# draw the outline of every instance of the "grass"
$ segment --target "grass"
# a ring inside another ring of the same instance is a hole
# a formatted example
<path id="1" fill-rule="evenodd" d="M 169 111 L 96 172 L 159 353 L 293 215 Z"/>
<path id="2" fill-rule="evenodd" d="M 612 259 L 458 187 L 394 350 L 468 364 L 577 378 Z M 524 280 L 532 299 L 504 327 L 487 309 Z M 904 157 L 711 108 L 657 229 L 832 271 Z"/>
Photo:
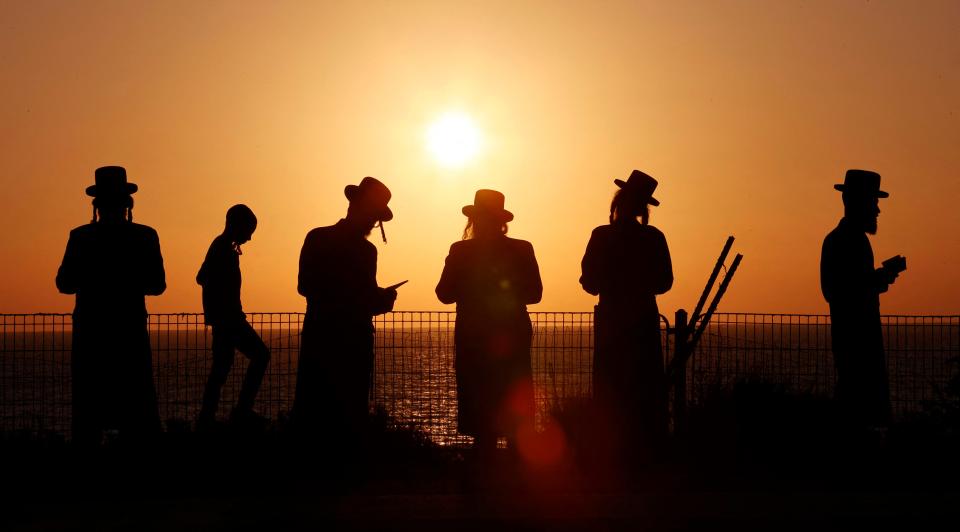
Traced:
<path id="1" fill-rule="evenodd" d="M 957 498 L 927 496 L 930 491 L 952 492 L 958 468 L 952 406 L 942 402 L 936 411 L 894 425 L 883 438 L 853 438 L 841 430 L 831 401 L 762 381 L 749 380 L 716 390 L 701 404 L 691 406 L 685 432 L 673 435 L 667 450 L 654 461 L 625 472 L 633 482 L 617 482 L 596 473 L 595 409 L 587 399 L 552 404 L 549 426 L 563 432 L 563 462 L 550 468 L 527 469 L 506 452 L 497 463 L 478 464 L 467 450 L 439 447 L 413 427 L 399 424 L 381 411 L 372 415 L 363 435 L 345 445 L 297 441 L 284 420 L 254 430 L 225 426 L 211 433 L 196 433 L 187 422 L 168 423 L 169 431 L 152 446 L 127 446 L 118 440 L 93 452 L 79 453 L 54 434 L 6 433 L 0 441 L 0 460 L 9 511 L 0 516 L 16 522 L 7 530 L 72 528 L 161 530 L 191 528 L 304 529 L 350 524 L 350 528 L 432 530 L 510 528 L 640 528 L 658 524 L 673 528 L 720 522 L 713 529 L 762 524 L 761 530 L 792 523 L 799 530 L 837 521 L 854 528 L 868 521 L 879 525 L 894 517 L 916 526 L 915 515 L 951 515 Z"/>

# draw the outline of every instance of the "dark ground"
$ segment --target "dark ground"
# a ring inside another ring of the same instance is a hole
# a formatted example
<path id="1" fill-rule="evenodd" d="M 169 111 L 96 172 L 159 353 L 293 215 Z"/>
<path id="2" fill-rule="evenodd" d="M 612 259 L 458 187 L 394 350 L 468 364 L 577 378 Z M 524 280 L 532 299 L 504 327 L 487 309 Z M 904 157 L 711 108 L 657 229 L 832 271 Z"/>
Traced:
<path id="1" fill-rule="evenodd" d="M 118 441 L 90 452 L 79 452 L 56 438 L 7 435 L 0 441 L 0 485 L 3 491 L 0 530 L 497 530 L 866 530 L 871 529 L 954 530 L 960 513 L 960 441 L 949 418 L 930 416 L 899 423 L 884 433 L 851 433 L 837 427 L 828 402 L 787 395 L 774 390 L 743 387 L 735 394 L 711 402 L 711 407 L 692 412 L 684 432 L 670 441 L 669 450 L 633 468 L 613 467 L 604 474 L 589 457 L 589 431 L 571 414 L 557 416 L 568 438 L 565 452 L 552 464 L 536 466 L 503 449 L 491 460 L 479 461 L 469 449 L 437 448 L 415 432 L 390 428 L 380 419 L 362 445 L 301 444 L 282 429 L 247 430 L 225 427 L 207 435 L 176 429 L 149 447 L 131 447 Z"/>

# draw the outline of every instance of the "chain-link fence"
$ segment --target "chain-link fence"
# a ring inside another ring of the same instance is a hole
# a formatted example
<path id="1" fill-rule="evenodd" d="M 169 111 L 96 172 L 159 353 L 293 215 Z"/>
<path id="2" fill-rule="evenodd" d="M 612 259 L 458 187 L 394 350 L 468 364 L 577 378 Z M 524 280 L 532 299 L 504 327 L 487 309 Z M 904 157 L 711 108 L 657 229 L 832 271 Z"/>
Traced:
<path id="1" fill-rule="evenodd" d="M 795 391 L 830 396 L 834 380 L 828 316 L 814 315 L 717 313 L 712 320 L 687 368 L 687 401 L 696 404 L 718 388 L 746 378 L 781 383 Z M 452 312 L 398 311 L 376 317 L 375 366 L 371 400 L 398 421 L 424 431 L 437 443 L 460 443 L 467 440 L 456 432 L 456 395 L 453 336 L 456 315 Z M 71 316 L 63 314 L 0 314 L 0 431 L 49 431 L 69 435 Z M 922 408 L 925 402 L 939 399 L 960 355 L 960 316 L 888 316 L 883 318 L 894 410 L 899 415 Z M 538 422 L 542 423 L 551 407 L 565 400 L 590 397 L 592 391 L 593 319 L 592 312 L 530 312 L 534 328 L 532 361 Z M 211 361 L 211 338 L 200 314 L 151 314 L 149 325 L 161 419 L 191 421 L 196 418 Z M 257 411 L 273 419 L 283 418 L 293 403 L 303 313 L 249 313 L 247 317 L 271 350 L 272 358 L 257 400 Z M 224 388 L 221 409 L 224 413 L 236 399 L 247 363 L 240 354 Z M 674 346 L 664 324 L 664 356 L 669 359 Z"/>

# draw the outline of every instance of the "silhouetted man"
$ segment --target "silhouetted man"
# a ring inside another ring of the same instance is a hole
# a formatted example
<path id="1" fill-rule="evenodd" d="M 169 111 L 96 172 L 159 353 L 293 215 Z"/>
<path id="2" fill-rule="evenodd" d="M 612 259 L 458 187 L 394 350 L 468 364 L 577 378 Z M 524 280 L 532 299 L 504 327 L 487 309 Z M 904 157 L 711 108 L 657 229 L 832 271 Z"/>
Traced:
<path id="1" fill-rule="evenodd" d="M 392 310 L 397 295 L 396 290 L 380 288 L 376 281 L 377 248 L 365 239 L 377 223 L 391 220 L 393 215 L 387 204 L 392 196 L 387 187 L 373 177 L 365 177 L 359 185 L 348 185 L 344 192 L 350 203 L 346 217 L 332 226 L 316 228 L 308 233 L 301 251 L 299 267 L 298 292 L 307 298 L 307 309 L 303 328 L 295 398 L 292 415 L 293 422 L 306 433 L 317 433 L 321 426 L 336 437 L 359 435 L 368 414 L 369 387 L 373 365 L 374 330 L 371 317 Z"/>
<path id="2" fill-rule="evenodd" d="M 247 320 L 241 304 L 241 275 L 239 257 L 242 253 L 240 246 L 250 240 L 257 226 L 257 220 L 253 212 L 246 205 L 238 204 L 227 210 L 224 232 L 213 240 L 197 276 L 197 282 L 203 287 L 202 294 L 205 323 L 212 328 L 213 365 L 204 392 L 202 407 L 198 419 L 198 429 L 210 428 L 214 422 L 222 388 L 233 364 L 236 349 L 247 356 L 250 362 L 236 405 L 233 409 L 230 418 L 234 423 L 263 422 L 263 418 L 253 412 L 253 405 L 270 358 L 269 350 Z"/>
<path id="3" fill-rule="evenodd" d="M 609 224 L 594 228 L 581 263 L 582 271 L 580 282 L 586 292 L 600 297 L 595 311 L 595 340 L 593 384 L 595 404 L 598 408 L 594 434 L 597 451 L 603 452 L 611 465 L 623 467 L 633 458 L 646 458 L 662 448 L 668 433 L 668 388 L 664 373 L 659 311 L 655 296 L 667 293 L 674 281 L 670 252 L 664 234 L 650 223 L 650 206 L 659 206 L 660 202 L 652 196 L 659 182 L 642 171 L 633 170 L 626 181 L 615 179 L 618 190 L 610 205 Z"/>
<path id="4" fill-rule="evenodd" d="M 483 189 L 475 193 L 474 204 L 461 208 L 467 219 L 463 240 L 451 245 L 436 291 L 439 300 L 445 304 L 456 303 L 457 315 L 454 339 L 457 388 L 457 432 L 474 436 L 474 444 L 483 460 L 490 458 L 500 436 L 505 436 L 513 449 L 517 448 L 519 438 L 534 431 L 535 406 L 531 359 L 532 327 L 526 305 L 541 301 L 543 287 L 533 247 L 529 242 L 507 237 L 508 225 L 514 215 L 504 208 L 505 196 L 499 191 Z"/>
<path id="5" fill-rule="evenodd" d="M 160 295 L 165 289 L 165 273 L 157 234 L 151 227 L 132 223 L 133 195 L 138 186 L 127 182 L 125 168 L 117 166 L 106 166 L 95 170 L 95 184 L 86 189 L 86 194 L 93 197 L 93 221 L 71 231 L 64 257 L 56 278 L 57 288 L 64 294 L 77 294 L 73 318 L 72 355 L 71 363 L 73 407 L 72 423 L 74 444 L 85 446 L 99 445 L 105 428 L 119 430 L 122 439 L 129 435 L 138 440 L 161 431 L 154 383 L 144 295 Z"/>
<path id="6" fill-rule="evenodd" d="M 880 174 L 863 170 L 848 170 L 843 183 L 834 186 L 843 193 L 844 215 L 836 228 L 824 239 L 821 260 L 821 289 L 830 307 L 833 355 L 837 374 L 836 396 L 849 423 L 862 427 L 879 427 L 888 423 L 891 413 L 887 372 L 880 317 L 879 294 L 884 293 L 906 266 L 902 256 L 886 261 L 881 268 L 875 268 L 872 248 L 867 235 L 877 232 L 878 199 L 889 197 L 888 193 L 880 190 Z"/>

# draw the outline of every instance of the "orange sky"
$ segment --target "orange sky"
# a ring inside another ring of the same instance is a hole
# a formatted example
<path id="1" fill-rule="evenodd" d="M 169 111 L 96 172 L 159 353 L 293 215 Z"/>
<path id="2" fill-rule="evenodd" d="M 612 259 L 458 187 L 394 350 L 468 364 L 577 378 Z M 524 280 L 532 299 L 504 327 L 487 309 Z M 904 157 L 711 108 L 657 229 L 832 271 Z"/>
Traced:
<path id="1" fill-rule="evenodd" d="M 346 210 L 343 186 L 373 174 L 393 188 L 395 220 L 387 224 L 389 244 L 379 243 L 381 284 L 410 279 L 400 292 L 397 309 L 438 309 L 433 291 L 450 243 L 459 238 L 465 221 L 459 210 L 479 187 L 500 189 L 516 217 L 509 234 L 534 243 L 546 289 L 540 310 L 588 310 L 595 301 L 578 287 L 579 260 L 592 228 L 605 222 L 615 179 L 638 167 L 661 181 L 651 222 L 665 232 L 674 258 L 675 288 L 660 299 L 662 313 L 693 306 L 727 234 L 746 258 L 720 310 L 826 313 L 818 282 L 819 246 L 842 212 L 834 185 L 851 166 L 879 171 L 892 198 L 881 202 L 880 232 L 873 240 L 877 260 L 899 253 L 908 257 L 909 269 L 882 300 L 884 313 L 959 313 L 960 294 L 960 69 L 960 2 L 479 2 L 468 5 L 405 2 L 322 4 L 318 2 L 5 2 L 0 9 L 0 179 L 5 202 L 0 214 L 0 312 L 70 311 L 73 299 L 56 293 L 54 278 L 70 228 L 90 220 L 90 203 L 84 192 L 98 165 L 121 164 L 139 185 L 134 218 L 159 230 L 170 288 L 147 304 L 151 311 L 198 311 L 201 291 L 192 279 L 229 206 L 242 201 L 255 209 L 261 225 L 242 257 L 245 308 L 250 311 L 300 311 L 305 304 L 295 291 L 298 251 L 309 228 L 334 223 Z M 460 170 L 442 169 L 423 147 L 430 121 L 453 108 L 471 114 L 486 142 L 478 158 Z"/>

